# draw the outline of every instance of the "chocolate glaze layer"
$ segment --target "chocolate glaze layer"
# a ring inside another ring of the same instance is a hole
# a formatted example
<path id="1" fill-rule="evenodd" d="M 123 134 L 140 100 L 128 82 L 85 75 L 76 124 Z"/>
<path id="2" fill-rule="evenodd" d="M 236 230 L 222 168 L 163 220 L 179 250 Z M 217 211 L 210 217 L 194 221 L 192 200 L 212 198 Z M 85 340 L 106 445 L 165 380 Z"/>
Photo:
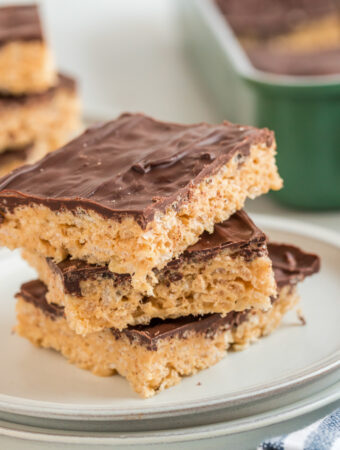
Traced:
<path id="1" fill-rule="evenodd" d="M 111 329 L 116 339 L 125 334 L 132 341 L 137 341 L 151 350 L 156 350 L 158 340 L 174 337 L 184 338 L 187 332 L 203 333 L 207 336 L 212 336 L 219 330 L 235 327 L 246 320 L 251 311 L 248 310 L 240 312 L 231 311 L 224 318 L 219 314 L 211 314 L 200 317 L 189 316 L 176 319 L 161 320 L 159 319 L 153 319 L 149 325 L 131 326 L 121 331 Z M 297 247 L 290 245 L 272 243 L 268 246 L 270 255 L 272 259 L 275 277 L 279 289 L 287 285 L 294 285 L 308 276 L 319 271 L 320 265 L 320 260 L 317 255 L 306 253 Z M 21 291 L 15 296 L 23 298 L 26 301 L 32 303 L 51 317 L 57 318 L 63 316 L 63 308 L 55 305 L 49 305 L 45 298 L 47 290 L 46 286 L 39 280 L 35 280 L 21 285 Z"/>
<path id="2" fill-rule="evenodd" d="M 0 46 L 5 44 L 10 41 L 30 41 L 35 40 L 42 41 L 43 37 L 38 8 L 37 5 L 19 5 L 15 6 L 0 7 Z"/>
<path id="3" fill-rule="evenodd" d="M 237 34 L 244 35 L 252 35 L 257 37 L 266 38 L 291 31 L 298 26 L 309 21 L 318 19 L 324 15 L 335 13 L 339 13 L 339 4 L 337 0 L 216 0 L 216 2 L 222 12 L 226 17 L 231 26 Z"/>
<path id="4" fill-rule="evenodd" d="M 193 186 L 215 174 L 220 168 L 234 157 L 238 157 L 240 164 L 249 156 L 251 146 L 262 143 L 270 147 L 273 143 L 273 134 L 270 130 L 239 126 L 226 121 L 218 126 L 202 123 L 191 125 L 161 122 L 141 114 L 133 114 L 125 113 L 113 121 L 93 126 L 80 136 L 62 148 L 48 155 L 36 164 L 20 168 L 0 181 L 0 207 L 4 210 L 13 209 L 17 206 L 34 203 L 45 205 L 53 210 L 69 210 L 74 212 L 78 209 L 93 210 L 105 217 L 121 220 L 125 215 L 132 215 L 143 229 L 153 218 L 156 211 L 164 211 L 169 204 L 175 209 L 184 201 L 189 198 Z"/>
<path id="5" fill-rule="evenodd" d="M 149 325 L 140 325 L 126 328 L 125 330 L 119 331 L 112 328 L 112 333 L 117 339 L 123 335 L 127 336 L 130 342 L 137 342 L 145 346 L 149 350 L 156 351 L 158 347 L 158 341 L 166 339 L 170 339 L 175 337 L 179 339 L 184 338 L 190 333 L 202 334 L 207 337 L 213 337 L 217 331 L 229 329 L 237 326 L 246 321 L 249 314 L 249 310 L 239 312 L 232 311 L 223 317 L 218 314 L 211 314 L 199 317 L 189 316 L 173 319 L 162 320 L 158 319 L 153 319 Z"/>
<path id="6" fill-rule="evenodd" d="M 204 232 L 197 243 L 189 248 L 179 257 L 169 262 L 158 274 L 170 282 L 178 280 L 182 278 L 180 271 L 181 265 L 185 262 L 189 261 L 198 263 L 202 261 L 206 261 L 212 258 L 224 249 L 228 248 L 231 252 L 232 256 L 243 256 L 247 261 L 261 255 L 266 254 L 266 249 L 265 245 L 266 237 L 264 233 L 256 226 L 244 211 L 239 211 L 233 215 L 226 221 L 220 224 L 215 225 L 213 234 Z M 129 274 L 118 274 L 110 272 L 107 267 L 90 264 L 82 260 L 77 260 L 67 259 L 57 264 L 51 259 L 47 257 L 47 261 L 52 270 L 59 275 L 63 282 L 65 292 L 74 295 L 81 296 L 80 282 L 89 279 L 95 279 L 101 277 L 112 279 L 115 285 L 132 282 Z"/>
<path id="7" fill-rule="evenodd" d="M 251 243 L 265 244 L 266 236 L 254 223 L 246 213 L 245 211 L 241 210 L 234 214 L 227 220 L 214 226 L 214 232 L 211 234 L 205 231 L 200 237 L 199 241 L 190 247 L 185 251 L 183 256 L 191 259 L 194 255 L 202 255 L 209 256 L 210 254 L 214 254 L 225 248 L 244 250 L 244 257 L 248 249 L 252 254 L 253 250 L 249 247 Z"/>
<path id="8" fill-rule="evenodd" d="M 269 253 L 272 262 L 275 278 L 278 288 L 281 288 L 287 285 L 294 285 L 301 281 L 306 277 L 318 272 L 320 269 L 320 259 L 317 255 L 305 252 L 299 248 L 293 245 L 274 243 L 272 242 L 267 245 Z"/>
<path id="9" fill-rule="evenodd" d="M 76 81 L 72 78 L 63 74 L 58 74 L 58 83 L 54 86 L 45 91 L 38 93 L 27 94 L 17 95 L 13 95 L 6 93 L 0 92 L 0 113 L 4 111 L 9 108 L 13 108 L 25 106 L 35 103 L 42 102 L 50 99 L 61 89 L 66 89 L 72 91 L 76 89 Z"/>

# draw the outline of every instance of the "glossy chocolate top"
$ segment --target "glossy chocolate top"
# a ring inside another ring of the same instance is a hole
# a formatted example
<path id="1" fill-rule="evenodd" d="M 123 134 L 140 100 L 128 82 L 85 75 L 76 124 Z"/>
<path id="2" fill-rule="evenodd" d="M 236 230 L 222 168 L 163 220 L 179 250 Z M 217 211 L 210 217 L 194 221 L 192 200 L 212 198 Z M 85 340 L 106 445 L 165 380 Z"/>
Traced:
<path id="1" fill-rule="evenodd" d="M 0 46 L 10 41 L 26 41 L 37 40 L 42 41 L 43 37 L 38 8 L 37 5 L 16 5 L 11 6 L 0 7 Z"/>
<path id="2" fill-rule="evenodd" d="M 221 327 L 226 328 L 234 327 L 246 320 L 249 313 L 247 310 L 242 312 L 230 312 L 224 318 L 217 314 L 211 314 L 200 317 L 189 316 L 176 319 L 161 320 L 159 319 L 153 319 L 149 325 L 131 326 L 121 331 L 112 329 L 113 333 L 117 338 L 122 335 L 126 335 L 131 341 L 137 341 L 144 345 L 151 350 L 156 350 L 158 340 L 174 337 L 184 337 L 188 332 L 203 333 L 206 335 L 214 335 Z M 320 266 L 320 261 L 318 256 L 306 253 L 297 247 L 289 245 L 272 243 L 268 245 L 270 255 L 272 259 L 275 276 L 279 289 L 286 285 L 293 285 L 319 270 Z M 43 310 L 50 316 L 59 317 L 63 315 L 63 308 L 56 305 L 49 305 L 45 297 L 47 290 L 44 284 L 39 279 L 22 285 L 21 292 L 16 296 L 21 296 L 25 300 L 32 303 L 37 307 Z"/>
<path id="3" fill-rule="evenodd" d="M 76 89 L 76 81 L 72 78 L 63 74 L 58 74 L 58 83 L 54 86 L 45 91 L 38 93 L 25 94 L 17 95 L 12 95 L 8 93 L 0 92 L 0 111 L 3 110 L 14 107 L 21 107 L 29 105 L 33 103 L 41 102 L 49 99 L 54 96 L 56 92 L 60 89 L 66 89 L 72 91 Z"/>
<path id="4" fill-rule="evenodd" d="M 339 4 L 338 0 L 215 0 L 219 7 L 236 33 L 240 35 L 251 35 L 264 38 L 288 32 L 303 23 L 312 20 L 316 20 L 324 15 L 334 13 L 339 13 Z"/>
<path id="5" fill-rule="evenodd" d="M 252 221 L 244 211 L 239 211 L 230 217 L 227 221 L 215 225 L 213 234 L 204 232 L 197 243 L 189 248 L 178 258 L 171 261 L 160 271 L 170 282 L 181 279 L 180 268 L 183 262 L 189 260 L 194 262 L 198 262 L 212 258 L 221 251 L 226 248 L 230 249 L 233 255 L 241 255 L 248 260 L 266 252 L 265 243 L 266 239 L 265 235 Z M 80 282 L 84 280 L 100 277 L 111 278 L 114 283 L 120 283 L 131 282 L 131 277 L 127 274 L 118 274 L 110 272 L 107 267 L 89 264 L 82 260 L 77 260 L 67 259 L 57 264 L 52 259 L 47 258 L 48 263 L 52 270 L 58 274 L 63 281 L 65 292 L 76 295 L 81 296 Z"/>
<path id="6" fill-rule="evenodd" d="M 48 155 L 36 164 L 18 169 L 9 176 L 0 180 L 0 208 L 9 210 L 19 205 L 32 203 L 43 204 L 54 210 L 66 209 L 74 211 L 80 208 L 93 210 L 105 217 L 119 219 L 126 215 L 132 215 L 143 228 L 152 220 L 156 211 L 163 210 L 171 203 L 175 209 L 190 196 L 191 188 L 204 179 L 213 175 L 234 156 L 242 163 L 249 154 L 251 145 L 261 143 L 271 146 L 273 142 L 273 133 L 266 129 L 259 129 L 237 125 L 227 122 L 217 125 L 202 123 L 191 125 L 161 122 L 141 114 L 133 114 L 125 113 L 113 121 L 93 126 L 80 136 L 62 148 Z"/>
<path id="7" fill-rule="evenodd" d="M 295 246 L 286 244 L 268 243 L 268 247 L 269 255 L 272 261 L 273 268 L 276 282 L 279 288 L 289 284 L 294 285 L 301 281 L 306 277 L 318 272 L 320 269 L 320 259 L 316 254 L 307 253 Z"/>

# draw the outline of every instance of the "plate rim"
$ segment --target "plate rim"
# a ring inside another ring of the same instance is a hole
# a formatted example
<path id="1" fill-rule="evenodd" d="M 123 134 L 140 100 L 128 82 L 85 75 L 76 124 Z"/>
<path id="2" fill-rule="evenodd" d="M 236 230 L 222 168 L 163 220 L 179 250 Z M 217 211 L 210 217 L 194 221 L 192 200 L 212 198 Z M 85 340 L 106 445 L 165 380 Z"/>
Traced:
<path id="1" fill-rule="evenodd" d="M 316 381 L 340 368 L 340 348 L 336 352 L 294 374 L 257 387 L 237 392 L 231 396 L 215 396 L 207 400 L 193 400 L 181 406 L 176 405 L 160 406 L 154 405 L 137 407 L 116 411 L 111 407 L 103 407 L 99 405 L 68 405 L 28 399 L 0 394 L 0 408 L 2 412 L 43 418 L 69 420 L 90 420 L 94 421 L 103 420 L 137 420 L 178 416 L 185 415 L 251 403 L 278 395 Z M 264 214 L 252 214 L 252 218 L 260 227 L 299 234 L 340 249 L 340 233 L 320 226 L 293 219 Z"/>
<path id="2" fill-rule="evenodd" d="M 206 425 L 167 430 L 128 432 L 90 432 L 87 436 L 87 432 L 57 430 L 43 427 L 35 427 L 14 423 L 4 420 L 0 420 L 0 436 L 48 443 L 88 445 L 141 445 L 165 443 L 178 443 L 193 440 L 213 438 L 247 432 L 266 427 L 297 418 L 340 401 L 340 380 L 320 392 L 313 395 L 281 407 L 257 414 L 253 414 L 248 417 Z M 10 427 L 3 426 L 9 424 Z"/>

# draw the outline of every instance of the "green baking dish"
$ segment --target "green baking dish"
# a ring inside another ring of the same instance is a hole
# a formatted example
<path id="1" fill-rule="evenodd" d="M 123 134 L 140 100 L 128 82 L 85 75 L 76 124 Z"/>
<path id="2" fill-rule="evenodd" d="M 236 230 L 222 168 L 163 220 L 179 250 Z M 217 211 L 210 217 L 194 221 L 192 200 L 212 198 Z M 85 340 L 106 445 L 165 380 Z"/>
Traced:
<path id="1" fill-rule="evenodd" d="M 194 65 L 196 71 L 204 80 L 214 98 L 220 118 L 261 127 L 265 126 L 275 131 L 278 147 L 277 159 L 280 173 L 284 180 L 284 189 L 271 194 L 283 203 L 296 208 L 320 210 L 340 208 L 340 75 L 297 77 L 265 73 L 254 68 L 222 15 L 212 0 L 187 0 L 178 2 L 179 22 L 187 56 Z"/>

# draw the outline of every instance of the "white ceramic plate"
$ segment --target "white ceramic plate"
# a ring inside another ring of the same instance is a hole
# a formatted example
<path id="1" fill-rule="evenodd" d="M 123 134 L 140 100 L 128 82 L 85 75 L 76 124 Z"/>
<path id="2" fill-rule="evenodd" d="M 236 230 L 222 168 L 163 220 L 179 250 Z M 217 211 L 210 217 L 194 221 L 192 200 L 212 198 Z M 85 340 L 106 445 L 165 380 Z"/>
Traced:
<path id="1" fill-rule="evenodd" d="M 299 326 L 295 315 L 288 315 L 280 329 L 268 338 L 264 338 L 245 352 L 230 354 L 219 364 L 192 377 L 184 379 L 180 385 L 165 391 L 152 399 L 144 400 L 134 394 L 125 380 L 118 376 L 107 378 L 96 377 L 69 364 L 55 352 L 35 348 L 23 339 L 10 332 L 15 321 L 13 296 L 22 282 L 34 278 L 34 273 L 20 258 L 18 253 L 10 253 L 4 249 L 0 255 L 0 280 L 3 298 L 0 304 L 0 341 L 2 360 L 0 375 L 0 411 L 4 412 L 56 419 L 101 420 L 122 420 L 168 416 L 201 412 L 219 407 L 223 408 L 261 399 L 274 395 L 283 397 L 291 390 L 312 382 L 321 382 L 323 378 L 336 370 L 340 364 L 340 312 L 339 303 L 340 281 L 339 273 L 340 261 L 340 240 L 339 235 L 320 228 L 296 222 L 265 216 L 257 216 L 254 221 L 273 239 L 296 244 L 309 251 L 318 253 L 322 259 L 321 273 L 306 280 L 300 287 L 303 308 L 307 321 L 307 327 Z"/>
<path id="2" fill-rule="evenodd" d="M 282 408 L 277 408 L 262 414 L 251 415 L 247 418 L 198 427 L 156 431 L 138 433 L 132 432 L 126 433 L 86 432 L 58 431 L 44 428 L 21 425 L 0 420 L 0 447 L 9 450 L 30 450 L 42 446 L 47 446 L 50 450 L 75 448 L 88 449 L 116 448 L 149 450 L 151 445 L 157 445 L 155 448 L 174 449 L 191 449 L 204 450 L 211 447 L 216 450 L 229 448 L 246 449 L 254 449 L 256 445 L 270 435 L 274 436 L 295 429 L 300 429 L 324 416 L 333 410 L 339 405 L 340 389 L 340 381 L 325 390 L 303 400 Z"/>

